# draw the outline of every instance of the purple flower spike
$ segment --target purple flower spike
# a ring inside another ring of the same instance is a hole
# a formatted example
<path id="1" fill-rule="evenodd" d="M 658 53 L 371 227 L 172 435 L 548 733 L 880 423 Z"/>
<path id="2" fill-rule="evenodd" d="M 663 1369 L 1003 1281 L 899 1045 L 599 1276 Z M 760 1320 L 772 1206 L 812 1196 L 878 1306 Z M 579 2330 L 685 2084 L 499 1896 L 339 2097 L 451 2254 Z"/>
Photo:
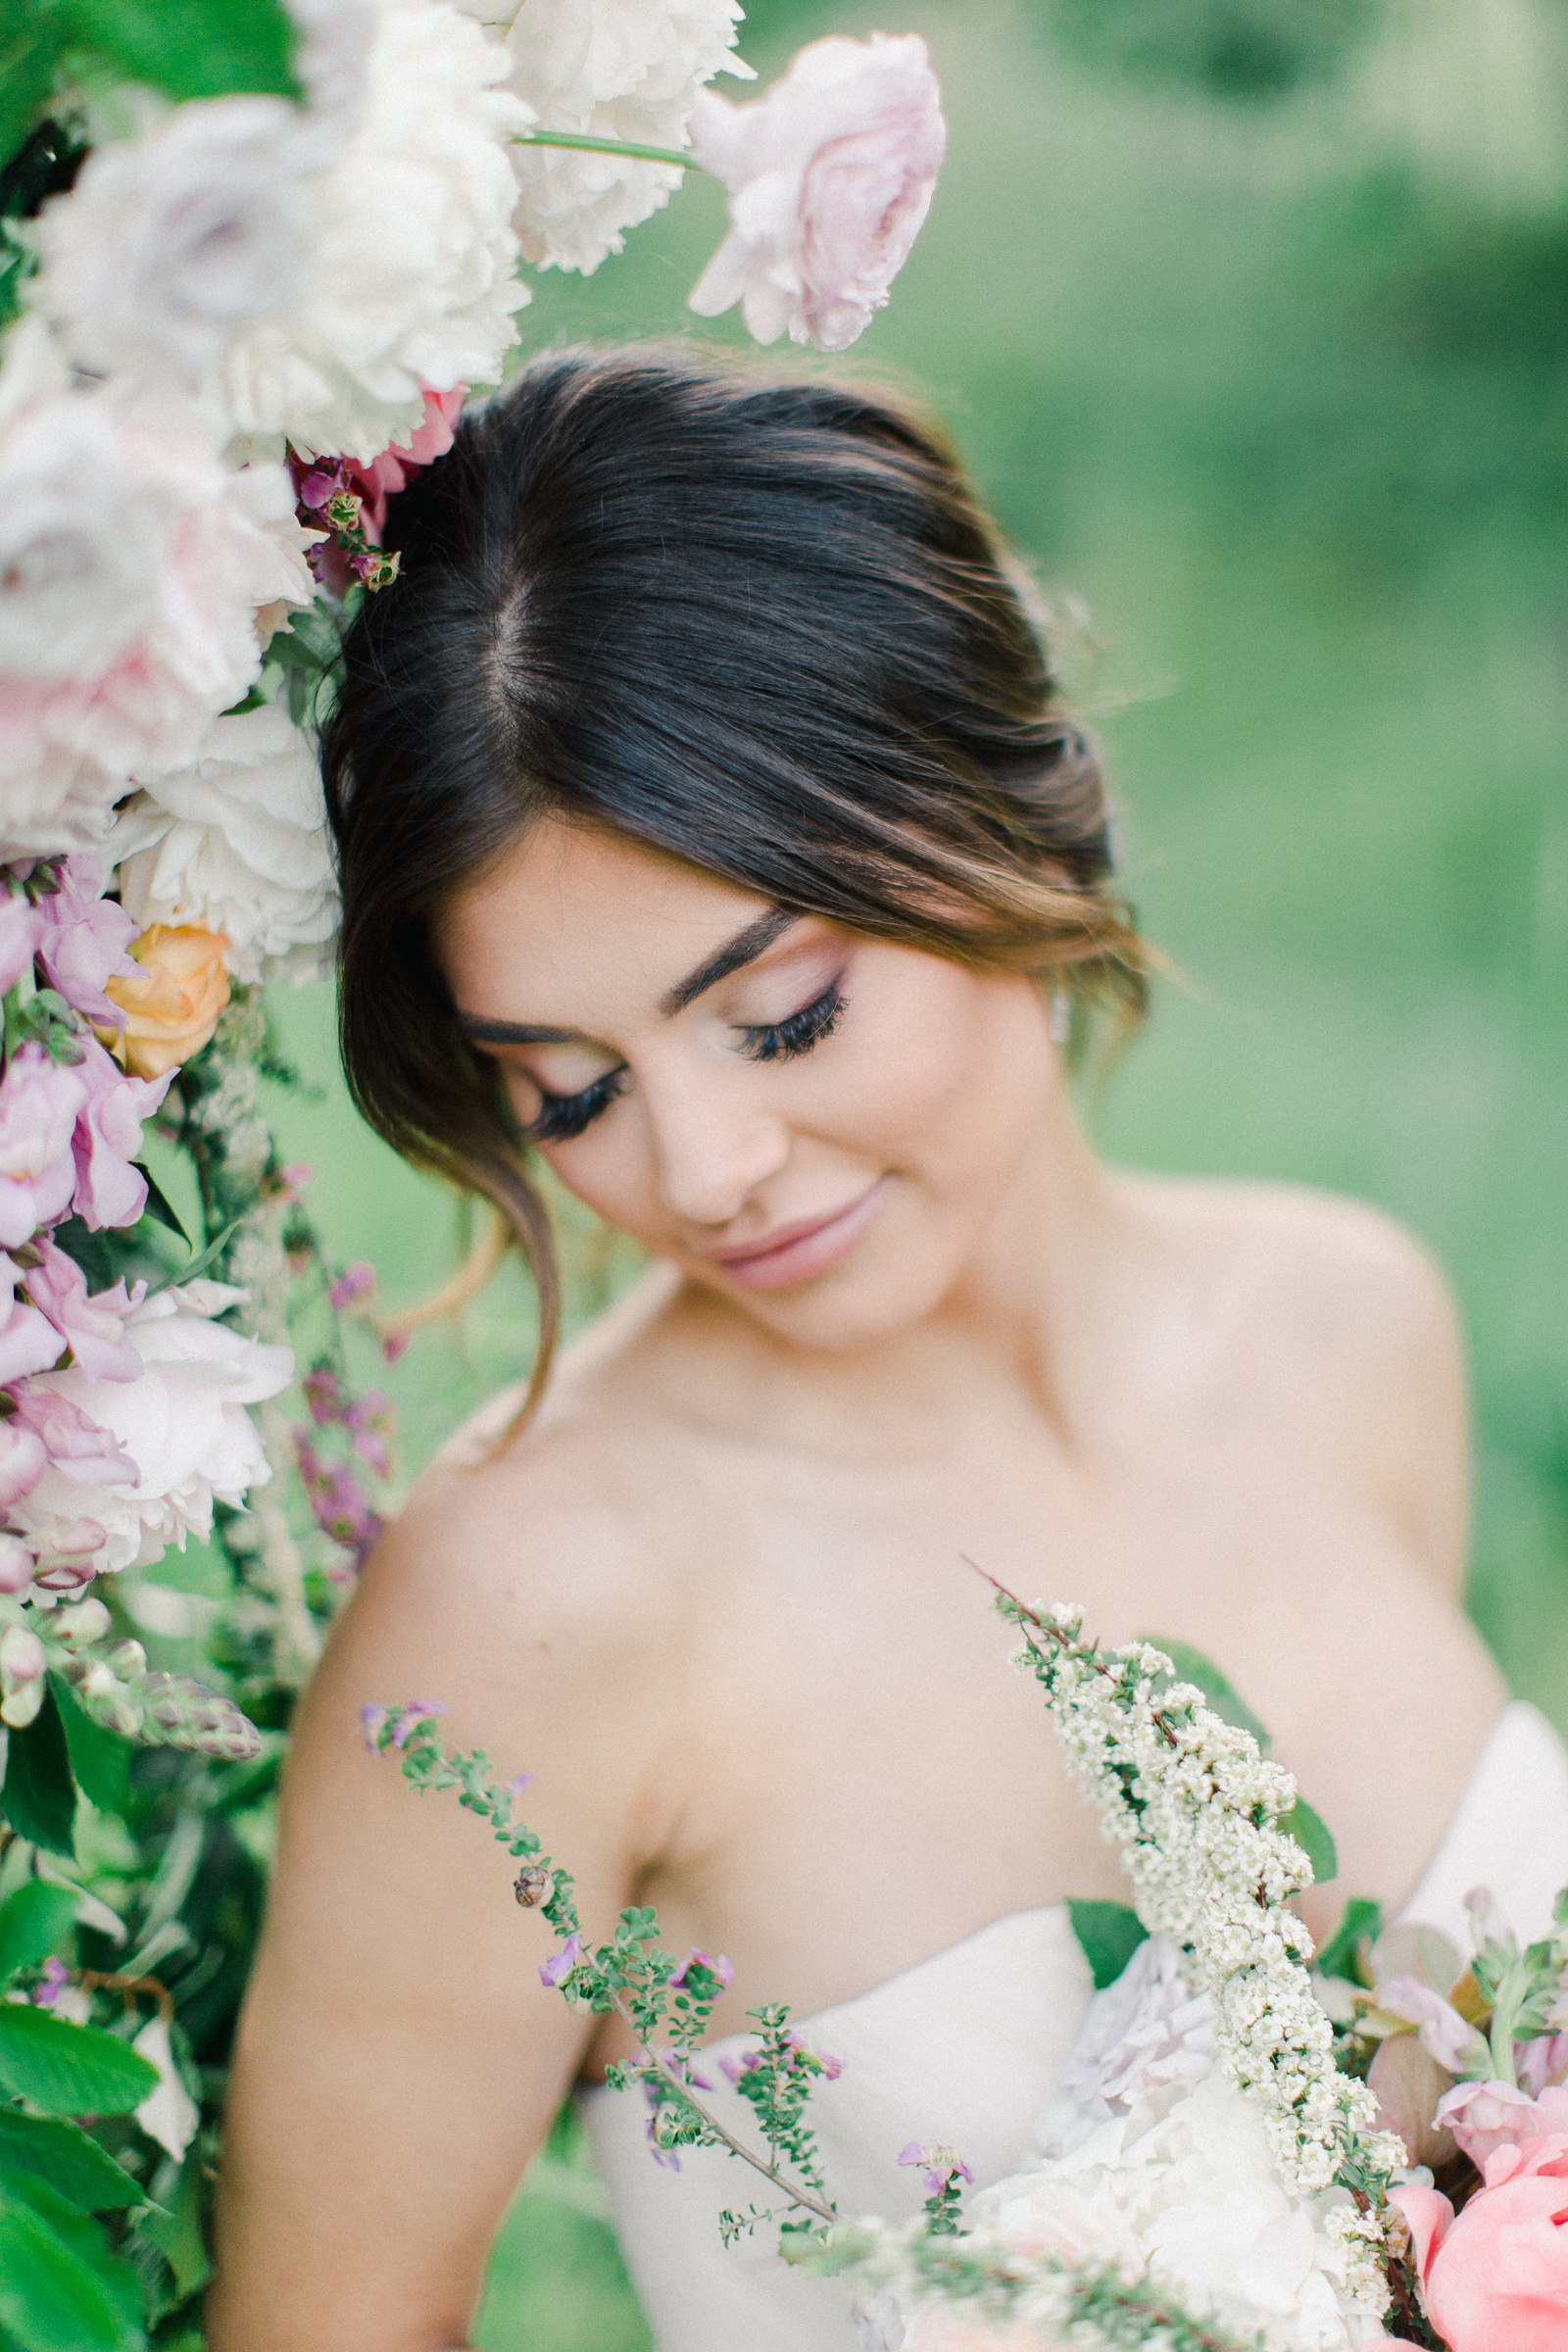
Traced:
<path id="1" fill-rule="evenodd" d="M 548 1988 L 560 1988 L 581 1958 L 580 1937 L 574 1931 L 560 1949 L 538 1967 L 540 1983 Z"/>

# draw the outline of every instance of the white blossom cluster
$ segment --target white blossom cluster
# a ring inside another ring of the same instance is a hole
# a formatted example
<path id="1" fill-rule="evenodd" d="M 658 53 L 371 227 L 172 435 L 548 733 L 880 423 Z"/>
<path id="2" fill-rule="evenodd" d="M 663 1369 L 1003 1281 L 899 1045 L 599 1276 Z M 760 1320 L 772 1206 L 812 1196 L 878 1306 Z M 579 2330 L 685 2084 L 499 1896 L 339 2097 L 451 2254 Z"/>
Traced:
<path id="1" fill-rule="evenodd" d="M 1147 1642 L 1102 1652 L 1082 1641 L 1082 1611 L 1060 1606 L 1044 1611 L 1014 1662 L 1041 1681 L 1062 1738 L 1070 1770 L 1101 1811 L 1103 1834 L 1122 1848 L 1139 1915 L 1181 1952 L 1187 1984 L 1212 1998 L 1217 2054 L 1230 2081 L 1256 2103 L 1282 2183 L 1293 2196 L 1311 2199 L 1344 2178 L 1367 2185 L 1369 2210 L 1348 2204 L 1332 2220 L 1350 2266 L 1349 2282 L 1373 2316 L 1383 2306 L 1377 2192 L 1405 2158 L 1399 2141 L 1376 2129 L 1376 2100 L 1366 2086 L 1336 2068 L 1331 2023 L 1313 1993 L 1306 1966 L 1313 1948 L 1306 1929 L 1287 1906 L 1312 1875 L 1304 1850 L 1277 1825 L 1297 1800 L 1293 1776 L 1262 1754 L 1250 1733 L 1222 1721 L 1193 1686 L 1173 1681 L 1170 1660 Z"/>

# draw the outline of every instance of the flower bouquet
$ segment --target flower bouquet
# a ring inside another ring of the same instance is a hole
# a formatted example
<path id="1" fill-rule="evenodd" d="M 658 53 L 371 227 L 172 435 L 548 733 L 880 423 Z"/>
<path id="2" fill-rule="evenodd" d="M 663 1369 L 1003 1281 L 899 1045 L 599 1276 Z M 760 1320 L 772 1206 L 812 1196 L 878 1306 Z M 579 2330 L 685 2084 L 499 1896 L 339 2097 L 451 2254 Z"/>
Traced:
<path id="1" fill-rule="evenodd" d="M 723 2215 L 728 2237 L 776 2222 L 787 2260 L 849 2284 L 864 2352 L 1059 2352 L 1059 2347 L 1161 2346 L 1165 2352 L 1353 2352 L 1392 2343 L 1444 2352 L 1535 2352 L 1568 2340 L 1568 1892 L 1556 1936 L 1521 1950 L 1481 1893 L 1473 1899 L 1477 1946 L 1468 1964 L 1435 1930 L 1400 1924 L 1380 1932 L 1375 1905 L 1354 1902 L 1318 1963 L 1290 1899 L 1310 1882 L 1325 1835 L 1220 1675 L 1187 1651 L 1187 1681 L 1152 1643 L 1103 1651 L 1084 1639 L 1077 1609 L 1032 1609 L 1001 1591 L 996 1605 L 1024 1638 L 1014 1662 L 1039 1680 L 1078 1779 L 1123 1856 L 1137 1907 L 1070 1906 L 1098 1986 L 1025 2169 L 964 2200 L 973 2179 L 958 2150 L 910 2142 L 899 2161 L 919 2167 L 927 2193 L 920 2217 L 905 2227 L 837 2212 L 810 2124 L 811 2091 L 839 2063 L 799 2038 L 780 2005 L 753 2009 L 757 2045 L 726 2070 L 757 2122 L 751 2145 L 708 2105 L 703 2041 L 732 1973 L 724 1959 L 662 1950 L 652 1910 L 627 1910 L 605 1945 L 586 1942 L 570 1881 L 518 1815 L 522 1781 L 498 1787 L 482 1752 L 451 1753 L 439 1739 L 437 1705 L 368 1709 L 365 1735 L 418 1789 L 454 1788 L 521 1864 L 515 1892 L 564 1938 L 539 1975 L 576 2006 L 620 2015 L 639 2044 L 613 2080 L 647 2098 L 649 2142 L 663 2162 L 687 2145 L 721 2146 L 766 2182 L 772 2202 Z"/>

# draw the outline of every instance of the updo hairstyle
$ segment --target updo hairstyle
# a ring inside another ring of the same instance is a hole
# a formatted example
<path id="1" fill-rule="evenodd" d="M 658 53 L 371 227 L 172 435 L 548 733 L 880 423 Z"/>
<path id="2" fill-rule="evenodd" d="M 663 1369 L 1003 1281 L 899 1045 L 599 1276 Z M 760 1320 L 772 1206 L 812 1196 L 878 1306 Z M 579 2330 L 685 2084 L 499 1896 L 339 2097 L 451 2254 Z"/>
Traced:
<path id="1" fill-rule="evenodd" d="M 542 1385 L 559 1323 L 559 1282 L 548 1217 L 495 1066 L 463 1040 L 432 945 L 440 910 L 545 815 L 606 826 L 790 909 L 968 964 L 1032 973 L 1131 1023 L 1144 1005 L 1149 959 L 1111 879 L 1105 785 L 1093 746 L 1064 713 L 1014 570 L 941 429 L 898 400 L 856 384 L 645 347 L 548 353 L 459 422 L 454 448 L 391 502 L 387 539 L 403 558 L 396 582 L 365 601 L 345 639 L 341 681 L 320 747 L 342 886 L 340 1042 L 350 1090 L 364 1116 L 402 1155 L 492 1200 L 515 1229 L 539 1289 L 540 1343 L 531 1395 Z"/>

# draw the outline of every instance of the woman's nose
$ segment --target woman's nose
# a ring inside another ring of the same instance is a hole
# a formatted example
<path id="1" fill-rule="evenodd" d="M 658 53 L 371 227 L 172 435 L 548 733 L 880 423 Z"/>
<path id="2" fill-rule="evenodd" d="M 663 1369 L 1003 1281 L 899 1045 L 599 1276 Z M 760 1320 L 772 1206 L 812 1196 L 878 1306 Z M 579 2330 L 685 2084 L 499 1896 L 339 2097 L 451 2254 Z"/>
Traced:
<path id="1" fill-rule="evenodd" d="M 672 1215 L 690 1226 L 717 1228 L 733 1221 L 755 1190 L 782 1169 L 789 1155 L 790 1138 L 786 1124 L 752 1099 L 743 1080 L 735 1086 L 717 1082 L 646 1090 L 662 1203 Z"/>

